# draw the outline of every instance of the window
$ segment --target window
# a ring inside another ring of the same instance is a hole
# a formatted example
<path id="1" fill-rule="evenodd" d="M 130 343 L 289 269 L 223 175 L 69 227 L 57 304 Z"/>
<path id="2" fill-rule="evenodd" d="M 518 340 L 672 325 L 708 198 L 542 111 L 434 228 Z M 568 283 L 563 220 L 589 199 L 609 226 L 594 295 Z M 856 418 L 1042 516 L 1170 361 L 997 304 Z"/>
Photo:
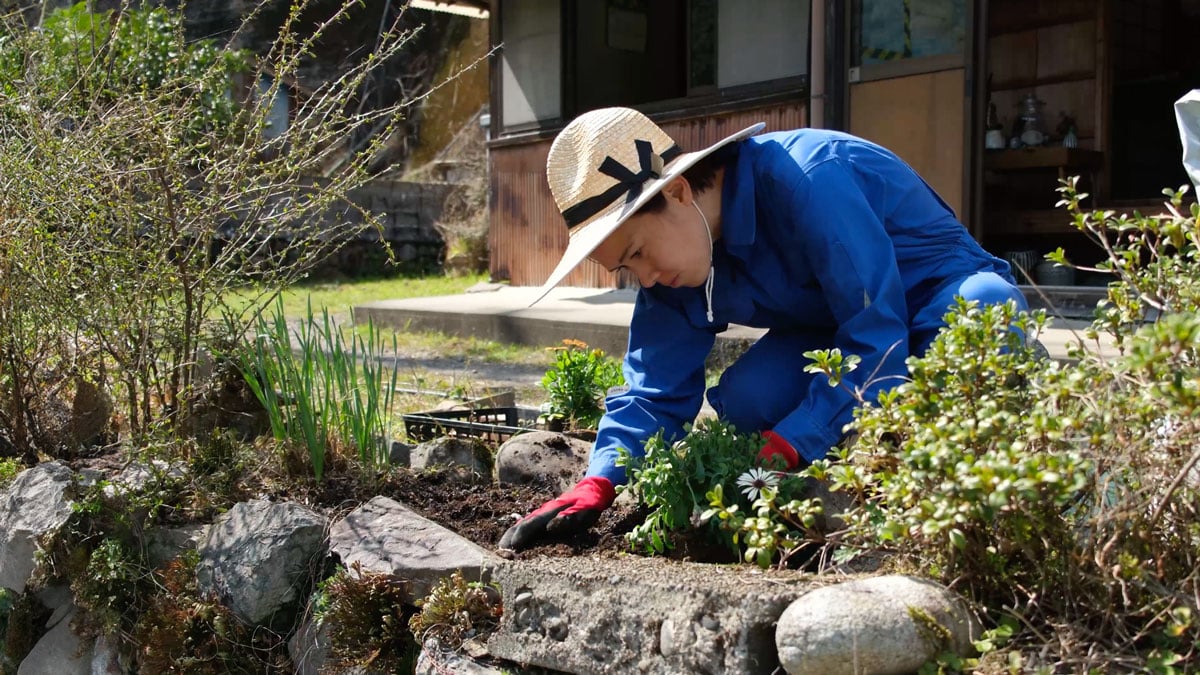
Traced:
<path id="1" fill-rule="evenodd" d="M 501 127 L 508 132 L 553 125 L 587 110 L 608 106 L 635 106 L 650 110 L 683 109 L 691 105 L 726 102 L 773 92 L 800 92 L 808 75 L 810 0 L 511 0 L 500 0 L 500 38 L 504 45 L 501 57 Z"/>
<path id="2" fill-rule="evenodd" d="M 539 121 L 561 118 L 561 60 L 560 3 L 556 0 L 503 0 L 500 4 L 500 22 L 503 47 L 500 55 L 501 67 L 501 122 L 506 129 L 536 127 Z"/>
<path id="3" fill-rule="evenodd" d="M 880 64 L 899 60 L 963 54 L 966 29 L 966 0 L 859 0 L 855 3 L 854 20 L 854 65 Z"/>

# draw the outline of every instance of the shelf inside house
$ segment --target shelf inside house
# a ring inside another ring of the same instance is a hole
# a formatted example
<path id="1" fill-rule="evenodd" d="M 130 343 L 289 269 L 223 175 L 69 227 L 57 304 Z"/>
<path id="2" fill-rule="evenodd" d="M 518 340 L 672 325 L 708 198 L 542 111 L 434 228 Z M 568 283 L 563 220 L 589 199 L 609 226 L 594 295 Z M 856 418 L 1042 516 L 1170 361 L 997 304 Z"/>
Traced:
<path id="1" fill-rule="evenodd" d="M 1001 174 L 1035 174 L 1042 171 L 1056 171 L 1059 179 L 1075 174 L 1085 174 L 1088 179 L 1080 186 L 1085 192 L 1096 184 L 1096 174 L 1103 169 L 1104 154 L 1095 150 L 1057 146 L 1043 146 L 989 151 L 984 156 L 984 169 Z M 1063 209 L 1049 208 L 1049 201 L 1043 206 L 1030 203 L 1021 204 L 1002 199 L 993 203 L 1006 205 L 984 216 L 986 231 L 991 235 L 1001 236 L 1020 235 L 1055 235 L 1076 232 L 1067 213 Z M 1048 176 L 1041 178 L 1032 177 L 1047 195 L 1051 195 L 1055 186 Z"/>
<path id="2" fill-rule="evenodd" d="M 1044 168 L 1057 168 L 1062 173 L 1069 169 L 1081 169 L 1096 170 L 1103 165 L 1103 152 L 1079 148 L 1070 148 L 1059 146 L 1047 146 L 1016 149 L 992 150 L 985 153 L 984 164 L 986 169 L 996 171 L 1011 171 Z"/>
<path id="3" fill-rule="evenodd" d="M 1078 231 L 1072 223 L 1070 215 L 1063 209 L 1027 209 L 1025 210 L 997 210 L 986 215 L 986 226 L 989 234 L 997 236 L 1026 235 L 1053 235 L 1077 233 Z"/>

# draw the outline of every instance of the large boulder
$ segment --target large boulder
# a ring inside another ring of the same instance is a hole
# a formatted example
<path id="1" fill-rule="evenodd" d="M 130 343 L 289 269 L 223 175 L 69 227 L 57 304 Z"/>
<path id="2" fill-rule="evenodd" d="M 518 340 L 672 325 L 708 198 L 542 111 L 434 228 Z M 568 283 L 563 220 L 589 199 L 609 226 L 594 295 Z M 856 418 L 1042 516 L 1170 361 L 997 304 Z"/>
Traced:
<path id="1" fill-rule="evenodd" d="M 66 522 L 71 512 L 71 502 L 67 496 L 67 489 L 72 484 L 73 472 L 66 466 L 57 462 L 49 462 L 35 466 L 20 473 L 6 491 L 0 492 L 0 586 L 18 593 L 23 592 L 35 566 L 36 541 L 43 535 L 56 530 Z"/>
<path id="2" fill-rule="evenodd" d="M 487 570 L 500 559 L 483 548 L 447 529 L 417 514 L 398 502 L 383 496 L 378 496 L 353 511 L 330 529 L 330 548 L 347 567 L 358 563 L 364 571 L 393 575 L 411 582 L 410 591 L 412 601 L 427 596 L 438 581 L 459 570 L 465 579 L 473 581 L 486 577 Z"/>
<path id="3" fill-rule="evenodd" d="M 514 436 L 501 445 L 496 455 L 496 478 L 501 485 L 519 485 L 546 482 L 556 486 L 560 492 L 565 492 L 583 477 L 592 443 L 579 438 L 556 432 L 544 431 L 533 431 Z"/>
<path id="4" fill-rule="evenodd" d="M 824 587 L 807 593 L 792 603 L 780 617 L 775 638 L 781 664 L 789 675 L 889 675 L 915 672 L 925 663 L 946 650 L 968 655 L 981 630 L 978 621 L 962 599 L 944 587 L 929 581 L 901 575 L 891 575 L 856 580 Z"/>
<path id="5" fill-rule="evenodd" d="M 298 600 L 305 597 L 325 555 L 324 543 L 327 519 L 295 503 L 277 503 L 255 500 L 238 504 L 215 520 L 199 550 L 200 560 L 197 569 L 197 579 L 202 593 L 214 593 L 242 620 L 252 625 L 264 624 L 274 627 L 285 627 L 290 624 Z"/>

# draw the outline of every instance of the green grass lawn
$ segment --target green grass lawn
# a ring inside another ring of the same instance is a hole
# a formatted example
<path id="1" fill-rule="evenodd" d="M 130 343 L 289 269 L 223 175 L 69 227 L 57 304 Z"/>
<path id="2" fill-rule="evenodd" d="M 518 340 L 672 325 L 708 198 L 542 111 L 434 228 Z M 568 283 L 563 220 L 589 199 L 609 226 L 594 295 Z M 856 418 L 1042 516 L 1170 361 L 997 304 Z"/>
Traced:
<path id="1" fill-rule="evenodd" d="M 347 316 L 353 306 L 373 301 L 458 294 L 477 284 L 488 280 L 486 273 L 457 277 L 443 276 L 403 277 L 384 279 L 350 280 L 298 284 L 282 293 L 284 313 L 289 319 L 301 319 L 306 316 L 311 302 L 312 316 L 319 317 L 324 309 L 332 315 Z M 399 330 L 394 332 L 398 348 L 402 352 L 417 352 L 431 356 L 466 357 L 470 361 L 518 363 L 549 366 L 554 360 L 544 348 L 495 342 L 472 337 L 463 337 L 434 332 L 419 332 Z M 258 293 L 256 289 L 249 288 L 235 292 L 230 304 L 243 306 L 253 301 Z M 385 329 L 380 331 L 390 343 L 392 331 Z M 355 329 L 365 335 L 366 327 L 360 326 Z"/>
<path id="2" fill-rule="evenodd" d="M 352 306 L 372 301 L 459 294 L 474 285 L 487 280 L 486 273 L 460 277 L 438 276 L 402 277 L 383 279 L 351 280 L 332 282 L 317 282 L 298 284 L 282 293 L 285 315 L 292 319 L 305 316 L 309 301 L 316 316 L 325 308 L 332 314 L 348 313 Z M 234 294 L 233 304 L 250 302 L 257 294 L 256 289 L 248 288 Z"/>

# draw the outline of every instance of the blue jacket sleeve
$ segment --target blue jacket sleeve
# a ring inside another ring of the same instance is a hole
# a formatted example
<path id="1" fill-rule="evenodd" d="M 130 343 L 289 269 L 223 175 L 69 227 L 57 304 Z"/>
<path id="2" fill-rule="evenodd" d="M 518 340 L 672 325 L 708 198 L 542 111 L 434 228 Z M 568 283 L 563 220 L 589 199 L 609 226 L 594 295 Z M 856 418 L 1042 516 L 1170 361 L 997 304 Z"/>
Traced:
<path id="1" fill-rule="evenodd" d="M 618 485 L 627 481 L 625 468 L 616 466 L 619 448 L 625 448 L 636 458 L 644 455 L 644 442 L 661 428 L 672 442 L 682 437 L 683 425 L 694 420 L 701 406 L 705 383 L 704 363 L 716 337 L 714 333 L 691 325 L 682 312 L 652 298 L 648 292 L 640 291 L 637 296 L 629 336 L 629 346 L 624 362 L 624 375 L 630 390 L 607 399 L 607 411 L 599 424 L 597 438 L 591 453 L 587 476 L 603 476 Z"/>
<path id="2" fill-rule="evenodd" d="M 907 310 L 904 288 L 890 235 L 869 202 L 852 168 L 833 158 L 811 168 L 794 186 L 788 211 L 795 220 L 789 224 L 798 238 L 799 262 L 811 266 L 837 324 L 833 345 L 845 355 L 858 355 L 862 360 L 843 382 L 845 386 L 862 391 L 865 400 L 876 401 L 879 391 L 899 385 L 909 353 Z M 802 404 L 773 429 L 790 443 L 808 461 L 824 458 L 841 437 L 843 427 L 850 421 L 858 400 L 843 387 L 830 387 L 826 379 L 820 376 L 812 382 Z"/>

